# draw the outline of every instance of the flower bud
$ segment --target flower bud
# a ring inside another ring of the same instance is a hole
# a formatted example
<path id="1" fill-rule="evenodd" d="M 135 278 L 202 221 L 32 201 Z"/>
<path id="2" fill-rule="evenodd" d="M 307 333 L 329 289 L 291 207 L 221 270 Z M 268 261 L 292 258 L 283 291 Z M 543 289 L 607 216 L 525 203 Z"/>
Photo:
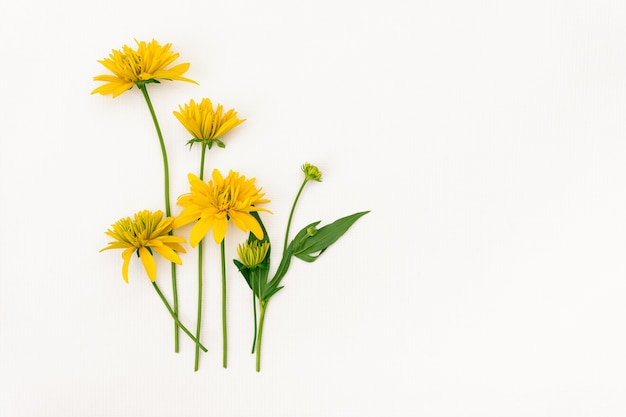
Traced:
<path id="1" fill-rule="evenodd" d="M 321 182 L 322 173 L 321 173 L 317 167 L 308 163 L 305 163 L 302 167 L 305 176 L 305 180 L 312 180 L 316 181 Z"/>
<path id="2" fill-rule="evenodd" d="M 270 242 L 264 242 L 260 243 L 256 240 L 252 242 L 247 241 L 237 246 L 237 252 L 241 262 L 249 268 L 253 268 L 259 266 L 265 259 L 268 252 L 270 246 Z"/>
<path id="3" fill-rule="evenodd" d="M 307 228 L 307 235 L 313 237 L 311 236 L 315 236 L 317 234 L 318 230 L 315 226 L 311 226 Z"/>

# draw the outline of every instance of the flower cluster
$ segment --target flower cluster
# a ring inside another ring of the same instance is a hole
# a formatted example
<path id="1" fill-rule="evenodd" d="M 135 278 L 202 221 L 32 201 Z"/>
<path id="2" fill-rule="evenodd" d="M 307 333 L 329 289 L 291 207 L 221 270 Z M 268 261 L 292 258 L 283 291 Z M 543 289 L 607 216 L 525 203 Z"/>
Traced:
<path id="1" fill-rule="evenodd" d="M 165 211 L 141 210 L 112 224 L 106 235 L 113 239 L 103 250 L 122 249 L 122 277 L 128 283 L 129 267 L 133 253 L 139 257 L 148 277 L 174 322 L 174 350 L 179 352 L 179 330 L 183 331 L 195 345 L 194 370 L 198 371 L 200 350 L 208 351 L 201 343 L 202 291 L 204 270 L 203 259 L 203 240 L 210 231 L 221 253 L 222 303 L 222 367 L 227 368 L 228 339 L 226 309 L 227 268 L 224 243 L 230 223 L 249 236 L 237 246 L 238 259 L 233 259 L 233 264 L 251 289 L 254 318 L 254 329 L 252 353 L 256 353 L 256 370 L 260 371 L 260 356 L 265 314 L 270 298 L 283 288 L 281 284 L 293 257 L 312 263 L 347 231 L 366 211 L 355 213 L 317 229 L 320 221 L 308 224 L 290 240 L 290 229 L 296 205 L 305 186 L 310 181 L 321 182 L 322 174 L 316 166 L 308 163 L 302 165 L 303 181 L 293 203 L 286 228 L 284 246 L 278 267 L 270 280 L 271 242 L 260 215 L 272 212 L 263 206 L 270 201 L 256 184 L 256 180 L 232 170 L 225 176 L 217 169 L 213 169 L 210 180 L 204 181 L 206 152 L 216 145 L 220 148 L 227 147 L 222 137 L 247 120 L 240 119 L 234 109 L 225 110 L 221 104 L 214 105 L 210 98 L 203 98 L 198 102 L 192 99 L 171 113 L 192 137 L 185 143 L 191 147 L 196 143 L 200 145 L 201 152 L 198 174 L 187 172 L 189 192 L 178 197 L 177 205 L 183 208 L 178 215 L 173 215 L 170 201 L 168 157 L 164 138 L 148 90 L 149 84 L 160 84 L 163 80 L 199 83 L 184 76 L 190 67 L 190 63 L 174 64 L 180 55 L 171 50 L 171 44 L 160 45 L 155 39 L 149 42 L 135 40 L 136 48 L 125 45 L 119 50 L 112 50 L 108 57 L 99 61 L 110 73 L 94 76 L 94 81 L 104 82 L 93 90 L 92 94 L 110 95 L 115 98 L 136 86 L 141 92 L 152 117 L 163 158 Z M 196 329 L 194 334 L 179 320 L 179 304 L 177 288 L 177 267 L 183 264 L 180 254 L 184 254 L 186 239 L 173 233 L 192 223 L 188 239 L 191 247 L 197 248 L 198 264 L 198 292 Z M 172 292 L 173 302 L 169 302 L 157 284 L 157 264 L 154 258 L 156 253 L 171 263 Z M 260 317 L 257 321 L 257 304 L 260 311 Z"/>

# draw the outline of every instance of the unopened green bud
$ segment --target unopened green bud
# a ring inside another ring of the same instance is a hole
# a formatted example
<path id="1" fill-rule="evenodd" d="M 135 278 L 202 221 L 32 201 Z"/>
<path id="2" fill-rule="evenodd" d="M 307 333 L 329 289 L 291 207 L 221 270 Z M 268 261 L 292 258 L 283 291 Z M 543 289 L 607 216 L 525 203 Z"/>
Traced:
<path id="1" fill-rule="evenodd" d="M 259 241 L 247 242 L 247 241 L 237 246 L 237 251 L 238 255 L 242 263 L 246 266 L 250 268 L 256 267 L 264 261 L 270 246 L 270 243 L 268 242 L 259 243 Z"/>
<path id="2" fill-rule="evenodd" d="M 311 236 L 315 236 L 317 234 L 318 230 L 315 226 L 311 226 L 307 228 L 307 235 L 313 237 Z"/>
<path id="3" fill-rule="evenodd" d="M 317 167 L 308 163 L 305 163 L 302 167 L 305 177 L 306 180 L 312 180 L 316 181 L 321 182 L 322 173 L 321 173 Z"/>

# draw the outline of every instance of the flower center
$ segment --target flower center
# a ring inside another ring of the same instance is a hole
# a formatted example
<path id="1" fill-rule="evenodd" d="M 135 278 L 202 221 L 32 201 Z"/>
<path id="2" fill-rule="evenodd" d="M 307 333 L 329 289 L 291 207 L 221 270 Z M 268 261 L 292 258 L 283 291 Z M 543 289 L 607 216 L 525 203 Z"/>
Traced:
<path id="1" fill-rule="evenodd" d="M 125 65 L 133 75 L 138 78 L 142 72 L 142 60 L 140 55 L 134 53 L 130 54 L 127 53 L 123 58 L 123 61 Z"/>
<path id="2" fill-rule="evenodd" d="M 220 191 L 217 198 L 218 208 L 219 212 L 228 212 L 230 209 L 232 205 L 232 195 L 230 189 L 225 189 Z"/>

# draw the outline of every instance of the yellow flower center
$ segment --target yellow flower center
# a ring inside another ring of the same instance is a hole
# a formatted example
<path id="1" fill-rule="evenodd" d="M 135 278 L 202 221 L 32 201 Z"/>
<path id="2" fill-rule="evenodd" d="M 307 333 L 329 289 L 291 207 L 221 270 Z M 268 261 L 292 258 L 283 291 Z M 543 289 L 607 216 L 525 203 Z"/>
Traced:
<path id="1" fill-rule="evenodd" d="M 217 208 L 219 212 L 227 214 L 231 208 L 233 203 L 232 195 L 230 189 L 224 189 L 219 192 L 217 199 Z"/>

